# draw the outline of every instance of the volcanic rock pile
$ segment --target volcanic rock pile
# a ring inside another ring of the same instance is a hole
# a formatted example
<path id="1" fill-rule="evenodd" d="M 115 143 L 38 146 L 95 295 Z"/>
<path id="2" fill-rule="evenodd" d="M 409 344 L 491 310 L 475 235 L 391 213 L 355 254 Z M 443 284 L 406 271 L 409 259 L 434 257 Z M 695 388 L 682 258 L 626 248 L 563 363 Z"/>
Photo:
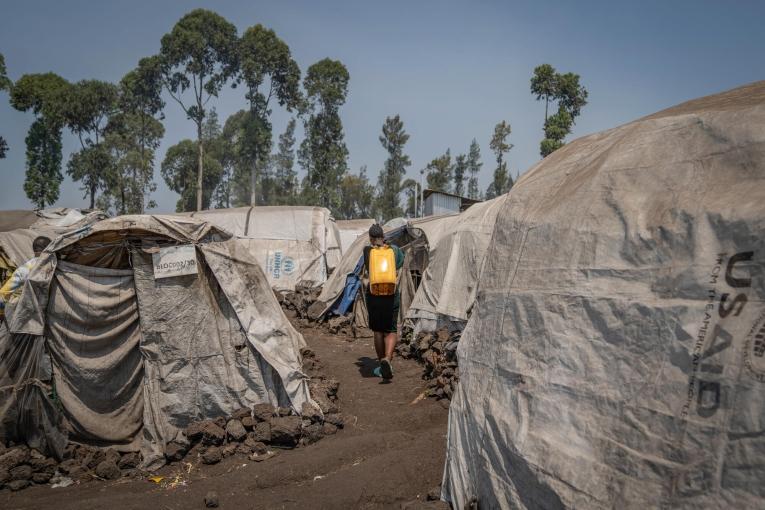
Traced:
<path id="1" fill-rule="evenodd" d="M 323 304 L 317 300 L 321 292 L 321 288 L 298 284 L 295 291 L 283 293 L 278 291 L 274 291 L 278 301 L 284 310 L 289 319 L 299 319 L 302 325 L 307 325 L 311 322 L 311 318 L 316 316 L 323 310 Z"/>
<path id="2" fill-rule="evenodd" d="M 289 408 L 277 408 L 269 404 L 257 404 L 250 408 L 242 408 L 229 416 L 191 422 L 184 431 L 185 441 L 168 443 L 165 447 L 166 460 L 170 463 L 181 461 L 199 461 L 204 464 L 215 464 L 232 455 L 242 455 L 259 462 L 275 456 L 274 449 L 288 449 L 311 444 L 325 436 L 334 434 L 345 425 L 345 419 L 338 407 L 339 382 L 321 374 L 322 363 L 310 349 L 304 348 L 301 352 L 303 359 L 303 370 L 310 376 L 309 385 L 312 397 L 318 407 L 308 403 L 304 404 L 299 415 Z M 148 474 L 140 469 L 142 460 L 139 452 L 121 453 L 112 448 L 102 449 L 71 443 L 65 448 L 62 461 L 58 461 L 24 445 L 6 445 L 0 442 L 0 489 L 21 490 L 35 484 L 56 484 L 65 485 L 93 480 L 112 480 L 124 477 L 139 477 Z"/>
<path id="3" fill-rule="evenodd" d="M 121 453 L 113 449 L 99 449 L 71 443 L 65 448 L 62 461 L 58 461 L 24 445 L 4 445 L 0 442 L 0 488 L 16 491 L 26 488 L 33 484 L 55 484 L 67 480 L 71 483 L 75 481 L 86 481 L 96 479 L 112 480 L 123 477 L 133 477 L 142 473 L 138 468 L 142 460 L 138 453 Z"/>
<path id="4" fill-rule="evenodd" d="M 428 382 L 428 395 L 437 399 L 451 399 L 459 380 L 459 371 L 456 354 L 461 332 L 457 331 L 450 332 L 447 328 L 443 328 L 434 333 L 428 332 L 421 332 L 415 337 L 410 329 L 403 332 L 401 340 L 397 346 L 397 353 L 405 359 L 415 359 L 424 365 L 425 370 L 423 376 Z"/>

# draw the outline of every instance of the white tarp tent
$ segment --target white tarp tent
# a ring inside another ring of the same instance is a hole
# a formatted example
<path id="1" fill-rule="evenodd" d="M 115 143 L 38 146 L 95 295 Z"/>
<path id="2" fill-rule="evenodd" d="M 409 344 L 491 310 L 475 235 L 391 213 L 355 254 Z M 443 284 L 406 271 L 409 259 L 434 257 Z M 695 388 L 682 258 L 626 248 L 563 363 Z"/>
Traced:
<path id="1" fill-rule="evenodd" d="M 21 436 L 32 447 L 55 452 L 63 447 L 61 422 L 48 399 L 44 378 L 51 373 L 72 441 L 142 453 L 147 468 L 163 463 L 165 445 L 171 441 L 182 441 L 181 430 L 194 420 L 228 415 L 238 409 L 263 402 L 290 407 L 301 413 L 303 403 L 312 402 L 299 350 L 305 345 L 302 337 L 287 321 L 257 261 L 242 241 L 202 220 L 172 216 L 124 216 L 96 223 L 89 228 L 61 236 L 48 248 L 26 282 L 20 301 L 8 309 L 10 335 L 0 335 L 0 437 Z M 186 246 L 190 255 L 182 267 L 196 267 L 195 273 L 158 279 L 163 266 L 154 259 L 174 246 Z"/>
<path id="2" fill-rule="evenodd" d="M 578 139 L 544 159 L 521 178 L 501 207 L 480 279 L 475 305 L 458 347 L 460 382 L 450 409 L 443 496 L 459 509 L 476 500 L 480 508 L 765 508 L 765 234 L 765 81 L 727 92 L 692 101 L 620 127 Z"/>
<path id="3" fill-rule="evenodd" d="M 292 291 L 298 283 L 304 282 L 317 286 L 321 285 L 327 280 L 328 272 L 335 268 L 341 257 L 340 234 L 329 210 L 319 207 L 297 206 L 264 206 L 227 209 L 218 209 L 182 214 L 209 222 L 232 233 L 246 242 L 263 268 L 272 287 L 281 291 Z"/>
<path id="4" fill-rule="evenodd" d="M 356 219 L 352 220 L 338 220 L 337 223 L 339 234 L 341 250 L 343 254 L 347 251 L 358 237 L 367 234 L 370 227 L 377 222 L 373 219 Z"/>

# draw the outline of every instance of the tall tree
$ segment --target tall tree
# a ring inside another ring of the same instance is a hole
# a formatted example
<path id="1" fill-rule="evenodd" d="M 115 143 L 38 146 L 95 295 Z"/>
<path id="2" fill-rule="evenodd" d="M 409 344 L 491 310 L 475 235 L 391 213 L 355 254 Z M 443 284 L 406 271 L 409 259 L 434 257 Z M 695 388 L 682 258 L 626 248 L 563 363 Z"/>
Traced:
<path id="1" fill-rule="evenodd" d="M 347 172 L 342 178 L 340 184 L 340 204 L 335 213 L 337 219 L 347 219 L 368 218 L 372 217 L 374 204 L 374 186 L 370 184 L 366 174 L 366 166 L 361 166 L 358 176 Z"/>
<path id="2" fill-rule="evenodd" d="M 536 95 L 537 100 L 544 98 L 545 102 L 545 122 L 547 121 L 548 115 L 548 108 L 550 100 L 556 96 L 558 88 L 557 82 L 558 76 L 554 68 L 548 64 L 542 64 L 534 69 L 531 81 L 531 92 Z"/>
<path id="3" fill-rule="evenodd" d="M 109 175 L 112 168 L 109 152 L 102 144 L 109 119 L 117 110 L 118 88 L 113 84 L 97 80 L 82 80 L 68 88 L 65 112 L 66 122 L 70 130 L 77 135 L 81 148 L 79 152 L 72 155 L 67 166 L 67 172 L 75 182 L 81 181 L 85 197 L 90 197 L 90 208 L 94 209 L 97 190 L 105 190 L 113 176 Z"/>
<path id="4" fill-rule="evenodd" d="M 197 210 L 203 209 L 205 184 L 204 173 L 204 147 L 202 131 L 207 105 L 212 97 L 216 97 L 226 82 L 235 73 L 237 62 L 237 32 L 235 26 L 216 13 L 202 9 L 195 9 L 182 17 L 173 28 L 171 32 L 162 37 L 160 54 L 162 65 L 164 85 L 170 95 L 181 107 L 189 119 L 195 123 L 197 130 L 197 172 L 195 193 Z M 187 91 L 193 92 L 192 101 L 183 102 L 183 94 Z"/>
<path id="5" fill-rule="evenodd" d="M 156 151 L 164 134 L 164 128 L 161 122 L 164 103 L 161 97 L 162 87 L 161 63 L 158 57 L 142 58 L 137 67 L 125 75 L 120 82 L 118 103 L 120 112 L 111 117 L 106 129 L 105 145 L 110 154 L 113 166 L 109 181 L 107 193 L 116 205 L 116 210 L 122 214 L 142 214 L 145 210 L 157 206 L 148 196 L 157 188 L 154 182 L 154 160 Z"/>
<path id="6" fill-rule="evenodd" d="M 463 196 L 465 189 L 465 180 L 467 169 L 467 158 L 465 154 L 460 154 L 455 157 L 454 172 L 454 192 L 456 195 Z"/>
<path id="7" fill-rule="evenodd" d="M 278 152 L 273 155 L 275 187 L 275 205 L 290 205 L 295 203 L 295 198 L 298 192 L 298 188 L 297 173 L 294 168 L 295 156 L 295 134 L 296 120 L 292 117 L 289 121 L 285 130 L 279 137 L 278 148 Z"/>
<path id="8" fill-rule="evenodd" d="M 407 199 L 406 203 L 406 207 L 404 211 L 404 216 L 412 218 L 417 216 L 416 205 L 419 194 L 419 184 L 415 179 L 409 178 L 402 182 L 401 188 L 406 194 Z"/>
<path id="9" fill-rule="evenodd" d="M 480 160 L 480 148 L 475 138 L 471 143 L 467 159 L 467 167 L 469 178 L 468 177 L 467 194 L 468 198 L 475 200 L 480 199 L 480 194 L 478 180 L 478 175 L 483 164 Z"/>
<path id="10" fill-rule="evenodd" d="M 428 188 L 433 190 L 451 193 L 451 185 L 453 170 L 450 151 L 448 148 L 445 154 L 434 159 L 426 166 L 427 176 L 426 176 Z"/>
<path id="11" fill-rule="evenodd" d="M 304 203 L 324 206 L 336 213 L 341 204 L 341 181 L 347 170 L 348 151 L 345 144 L 343 128 L 339 113 L 339 109 L 345 101 L 348 92 L 349 74 L 343 63 L 326 58 L 309 67 L 303 83 L 307 98 L 307 111 L 309 115 L 305 123 L 305 136 L 298 153 L 300 163 L 306 172 L 302 191 Z"/>
<path id="12" fill-rule="evenodd" d="M 250 167 L 250 205 L 256 205 L 258 181 L 262 179 L 265 166 L 269 163 L 272 140 L 272 127 L 269 119 L 271 112 L 270 103 L 273 98 L 289 112 L 298 107 L 301 101 L 300 87 L 300 69 L 292 57 L 288 45 L 276 36 L 273 30 L 268 29 L 259 24 L 247 29 L 238 44 L 239 70 L 237 80 L 244 83 L 247 89 L 246 97 L 250 104 L 250 114 L 246 119 L 249 124 L 242 134 L 248 139 L 241 145 L 242 159 L 248 162 Z"/>
<path id="13" fill-rule="evenodd" d="M 0 52 L 0 91 L 10 91 L 12 85 L 12 81 L 7 77 L 7 73 L 4 56 Z M 8 147 L 7 143 L 4 138 L 0 135 L 0 159 L 5 158 Z"/>
<path id="14" fill-rule="evenodd" d="M 486 198 L 489 199 L 499 196 L 509 191 L 512 186 L 512 179 L 507 170 L 507 163 L 504 159 L 504 154 L 512 150 L 513 144 L 507 143 L 507 139 L 511 133 L 511 128 L 510 124 L 503 120 L 495 126 L 494 133 L 490 142 L 490 148 L 495 153 L 497 164 L 492 182 L 489 186 L 486 193 Z"/>
<path id="15" fill-rule="evenodd" d="M 11 89 L 11 106 L 20 111 L 34 111 L 35 119 L 26 138 L 26 173 L 24 187 L 27 197 L 40 209 L 52 204 L 58 199 L 61 184 L 63 177 L 61 171 L 62 149 L 61 139 L 64 122 L 63 110 L 66 92 L 70 84 L 65 80 L 54 73 L 23 75 Z"/>
<path id="16" fill-rule="evenodd" d="M 558 74 L 550 64 L 544 64 L 535 68 L 531 81 L 531 92 L 536 95 L 536 100 L 545 99 L 545 118 L 544 127 L 545 137 L 540 144 L 540 154 L 545 157 L 562 146 L 564 138 L 569 134 L 576 118 L 580 115 L 582 109 L 587 103 L 588 92 L 580 83 L 580 78 L 578 74 L 572 73 Z M 548 107 L 551 100 L 556 100 L 558 104 L 558 110 L 556 114 L 548 117 Z"/>
<path id="17" fill-rule="evenodd" d="M 60 169 L 62 156 L 61 129 L 60 125 L 51 125 L 52 121 L 43 117 L 35 120 L 32 125 L 25 140 L 27 148 L 26 152 L 27 166 L 26 176 L 23 188 L 28 198 L 35 204 L 36 208 L 42 209 L 58 200 L 60 185 L 63 179 Z"/>
<path id="18" fill-rule="evenodd" d="M 218 143 L 222 154 L 218 160 L 221 165 L 221 175 L 220 180 L 213 194 L 213 206 L 217 208 L 229 208 L 235 205 L 243 205 L 248 203 L 246 181 L 242 187 L 237 182 L 240 173 L 239 150 L 241 128 L 241 116 L 248 114 L 243 109 L 229 116 L 224 125 Z"/>
<path id="19" fill-rule="evenodd" d="M 169 188 L 180 195 L 176 208 L 176 212 L 192 211 L 196 209 L 197 189 L 198 191 L 197 172 L 198 142 L 186 139 L 171 147 L 167 151 L 161 166 L 161 173 Z M 207 152 L 204 163 L 206 170 L 203 183 L 203 208 L 209 208 L 213 192 L 218 186 L 222 172 L 222 167 L 219 161 Z"/>
<path id="20" fill-rule="evenodd" d="M 157 189 L 153 179 L 153 161 L 165 129 L 161 122 L 155 118 L 133 113 L 120 112 L 111 118 L 105 132 L 104 146 L 109 155 L 109 161 L 112 167 L 107 180 L 107 191 L 105 198 L 114 204 L 116 212 L 120 214 L 142 214 L 146 208 L 157 207 L 153 200 L 147 200 L 150 194 Z"/>
<path id="21" fill-rule="evenodd" d="M 383 147 L 388 153 L 388 157 L 378 178 L 378 193 L 375 203 L 377 216 L 385 220 L 402 216 L 403 212 L 399 202 L 399 195 L 401 191 L 401 180 L 405 175 L 407 167 L 411 165 L 410 159 L 404 152 L 404 147 L 410 136 L 404 130 L 403 122 L 398 114 L 393 117 L 386 117 L 379 140 Z"/>

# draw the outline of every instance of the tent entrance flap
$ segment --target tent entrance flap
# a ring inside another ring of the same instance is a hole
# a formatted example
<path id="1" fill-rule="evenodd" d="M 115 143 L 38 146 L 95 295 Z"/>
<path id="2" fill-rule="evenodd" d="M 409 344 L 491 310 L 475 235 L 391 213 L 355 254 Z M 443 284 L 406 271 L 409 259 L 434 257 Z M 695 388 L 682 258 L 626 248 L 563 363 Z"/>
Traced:
<path id="1" fill-rule="evenodd" d="M 142 384 L 144 373 L 139 344 L 141 337 L 132 271 L 90 267 L 59 261 L 52 282 L 48 304 L 48 344 L 51 354 L 55 385 L 70 427 L 72 440 L 96 445 L 109 444 L 128 450 L 137 450 L 143 418 L 143 397 Z"/>

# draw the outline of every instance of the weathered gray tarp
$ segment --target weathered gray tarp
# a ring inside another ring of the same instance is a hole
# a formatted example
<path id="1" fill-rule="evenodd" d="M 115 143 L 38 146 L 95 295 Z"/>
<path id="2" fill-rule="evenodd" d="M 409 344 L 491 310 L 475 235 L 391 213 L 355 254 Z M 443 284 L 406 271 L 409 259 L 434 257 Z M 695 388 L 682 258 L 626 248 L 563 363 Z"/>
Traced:
<path id="1" fill-rule="evenodd" d="M 44 236 L 54 239 L 59 235 L 69 231 L 78 229 L 106 218 L 105 214 L 99 211 L 95 211 L 84 214 L 78 209 L 55 208 L 39 211 L 0 211 L 0 270 L 4 269 L 10 271 L 19 266 L 34 256 L 32 245 L 34 239 L 40 236 Z"/>
<path id="2" fill-rule="evenodd" d="M 447 456 L 443 495 L 460 509 L 475 497 L 481 508 L 757 508 L 765 507 L 765 258 L 765 81 L 718 95 L 703 98 L 611 130 L 578 139 L 544 159 L 520 179 L 500 210 L 480 279 L 476 302 L 458 349 L 461 380 L 450 409 Z"/>
<path id="3" fill-rule="evenodd" d="M 62 417 L 60 412 L 47 396 L 51 389 L 51 365 L 45 346 L 45 338 L 26 335 L 11 335 L 4 323 L 0 325 L 0 441 L 5 442 L 23 437 L 29 446 L 41 452 L 46 452 L 61 460 L 68 438 L 62 427 Z"/>
<path id="4" fill-rule="evenodd" d="M 139 434 L 143 424 L 143 361 L 139 348 L 141 333 L 139 326 L 139 312 L 132 270 L 91 267 L 58 261 L 51 285 L 46 317 L 48 344 L 52 360 L 55 385 L 73 438 L 79 441 L 97 445 L 111 445 L 124 450 L 137 450 L 141 444 Z"/>
<path id="5" fill-rule="evenodd" d="M 263 269 L 272 287 L 282 291 L 294 291 L 297 283 L 309 283 L 319 286 L 327 280 L 328 272 L 336 267 L 341 257 L 340 235 L 336 223 L 328 209 L 319 207 L 299 206 L 263 206 L 208 210 L 182 214 L 209 222 L 243 239 Z"/>
<path id="6" fill-rule="evenodd" d="M 452 323 L 464 324 L 468 317 L 469 310 L 474 300 L 480 271 L 490 240 L 498 212 L 506 195 L 492 200 L 475 204 L 457 216 L 448 216 L 430 224 L 428 242 L 430 247 L 427 267 L 411 304 L 407 309 L 406 318 L 414 323 L 415 332 L 421 330 L 432 331 L 444 325 L 448 326 Z"/>
<path id="7" fill-rule="evenodd" d="M 42 234 L 29 229 L 19 229 L 5 232 L 0 232 L 0 263 L 8 269 L 14 269 L 23 264 L 34 256 L 32 245 L 35 238 Z"/>
<path id="8" fill-rule="evenodd" d="M 301 371 L 302 336 L 289 324 L 254 257 L 240 241 L 202 221 L 160 216 L 126 216 L 94 224 L 88 231 L 62 236 L 41 258 L 24 287 L 22 298 L 9 313 L 11 332 L 40 335 L 47 330 L 56 383 L 74 441 L 143 451 L 145 465 L 153 467 L 162 462 L 165 443 L 179 438 L 179 433 L 191 420 L 221 416 L 262 401 L 301 410 L 303 402 L 311 402 L 306 376 Z M 161 247 L 183 243 L 196 245 L 199 274 L 155 280 L 151 255 Z"/>
<path id="9" fill-rule="evenodd" d="M 373 219 L 356 219 L 352 220 L 337 220 L 337 225 L 342 254 L 344 254 L 358 237 L 367 234 L 370 227 L 377 222 Z"/>

